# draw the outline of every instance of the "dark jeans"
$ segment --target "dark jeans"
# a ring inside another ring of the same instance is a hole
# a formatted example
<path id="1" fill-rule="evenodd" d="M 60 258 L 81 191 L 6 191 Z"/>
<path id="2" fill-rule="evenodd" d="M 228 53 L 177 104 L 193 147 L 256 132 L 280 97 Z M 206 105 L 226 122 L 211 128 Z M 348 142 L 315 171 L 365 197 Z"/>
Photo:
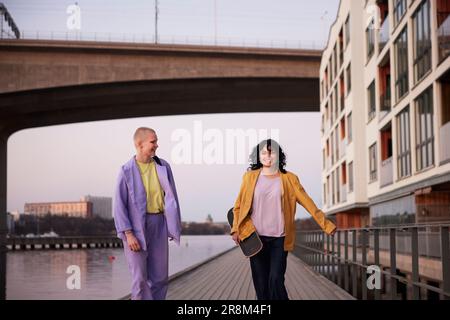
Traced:
<path id="1" fill-rule="evenodd" d="M 259 300 L 289 300 L 288 295 L 284 283 L 287 264 L 287 256 L 288 252 L 284 250 L 284 237 L 272 237 L 260 236 L 261 240 L 263 244 L 263 248 L 256 256 L 250 257 L 250 261 L 253 281 L 258 301 Z"/>

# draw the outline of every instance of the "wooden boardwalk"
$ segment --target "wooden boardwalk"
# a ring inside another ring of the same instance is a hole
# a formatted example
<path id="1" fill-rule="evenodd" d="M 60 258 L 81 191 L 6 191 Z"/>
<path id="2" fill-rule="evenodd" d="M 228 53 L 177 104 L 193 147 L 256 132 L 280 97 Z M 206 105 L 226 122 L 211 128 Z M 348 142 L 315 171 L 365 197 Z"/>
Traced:
<path id="1" fill-rule="evenodd" d="M 226 253 L 208 261 L 208 262 L 197 266 L 185 272 L 182 272 L 171 277 L 167 299 L 172 300 L 255 300 L 256 297 L 252 281 L 249 260 L 243 256 L 240 250 L 236 247 Z M 324 277 L 313 270 L 293 254 L 288 254 L 288 264 L 285 281 L 290 300 L 354 300 L 352 296 L 336 285 Z"/>

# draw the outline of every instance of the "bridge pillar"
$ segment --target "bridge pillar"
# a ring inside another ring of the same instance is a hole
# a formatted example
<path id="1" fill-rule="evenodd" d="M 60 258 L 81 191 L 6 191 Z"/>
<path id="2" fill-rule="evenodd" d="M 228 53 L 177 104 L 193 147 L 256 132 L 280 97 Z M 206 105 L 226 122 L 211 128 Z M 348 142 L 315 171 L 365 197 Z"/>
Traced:
<path id="1" fill-rule="evenodd" d="M 0 135 L 0 300 L 6 300 L 6 255 L 7 251 L 6 244 L 6 234 L 7 232 L 6 217 L 7 207 L 6 209 L 7 181 L 7 136 Z"/>

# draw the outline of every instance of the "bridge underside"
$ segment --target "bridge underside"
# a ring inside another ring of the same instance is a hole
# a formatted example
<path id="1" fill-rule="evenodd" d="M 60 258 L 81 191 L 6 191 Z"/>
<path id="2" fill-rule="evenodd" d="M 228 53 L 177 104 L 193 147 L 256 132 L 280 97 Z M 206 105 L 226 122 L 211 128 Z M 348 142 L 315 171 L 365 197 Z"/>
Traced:
<path id="1" fill-rule="evenodd" d="M 297 112 L 301 111 L 314 112 L 319 111 L 319 84 L 317 78 L 211 78 L 207 79 L 186 79 L 141 81 L 61 87 L 0 94 L 0 299 L 6 299 L 6 241 L 7 151 L 7 141 L 9 136 L 16 131 L 27 128 L 72 123 L 149 116 L 220 113 L 261 112 Z"/>
<path id="2" fill-rule="evenodd" d="M 302 79 L 292 78 L 212 78 L 210 79 L 156 80 L 74 86 L 0 94 L 0 133 L 4 136 L 25 128 L 90 121 L 150 116 L 216 113 L 312 111 L 319 111 L 319 88 L 318 79 L 308 78 Z"/>

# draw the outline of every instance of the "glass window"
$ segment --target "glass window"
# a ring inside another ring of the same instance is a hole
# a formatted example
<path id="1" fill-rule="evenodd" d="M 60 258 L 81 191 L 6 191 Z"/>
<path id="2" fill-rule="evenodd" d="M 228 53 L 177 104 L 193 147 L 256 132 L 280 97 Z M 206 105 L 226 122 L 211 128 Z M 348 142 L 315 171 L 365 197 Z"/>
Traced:
<path id="1" fill-rule="evenodd" d="M 409 111 L 409 107 L 406 107 L 397 117 L 397 159 L 398 177 L 401 178 L 411 175 L 411 163 L 410 140 L 410 128 Z"/>
<path id="2" fill-rule="evenodd" d="M 349 192 L 353 192 L 354 188 L 353 171 L 353 162 L 350 162 L 348 165 L 349 184 Z"/>
<path id="3" fill-rule="evenodd" d="M 408 48 L 407 41 L 407 27 L 401 33 L 398 38 L 395 42 L 396 72 L 396 80 L 395 84 L 396 88 L 397 100 L 403 97 L 404 94 L 408 92 L 409 88 L 408 81 L 408 57 L 407 46 Z"/>
<path id="4" fill-rule="evenodd" d="M 398 24 L 405 13 L 407 7 L 406 0 L 393 0 L 393 4 L 394 20 L 394 26 L 396 26 Z"/>
<path id="5" fill-rule="evenodd" d="M 421 170 L 434 164 L 434 142 L 433 119 L 433 95 L 432 86 L 422 93 L 416 101 L 416 154 L 417 170 Z"/>
<path id="6" fill-rule="evenodd" d="M 345 22 L 345 45 L 347 46 L 350 41 L 350 16 L 348 16 Z"/>
<path id="7" fill-rule="evenodd" d="M 367 56 L 367 60 L 369 60 L 373 54 L 374 50 L 375 35 L 373 26 L 373 22 L 372 22 L 366 30 L 366 44 Z"/>
<path id="8" fill-rule="evenodd" d="M 351 65 L 350 63 L 346 69 L 347 85 L 347 95 L 351 90 Z"/>
<path id="9" fill-rule="evenodd" d="M 375 87 L 375 81 L 373 81 L 367 90 L 368 96 L 368 121 L 370 121 L 375 117 L 376 111 L 376 106 Z"/>
<path id="10" fill-rule="evenodd" d="M 416 82 L 422 78 L 431 68 L 431 43 L 430 20 L 430 2 L 427 0 L 421 5 L 415 14 L 413 18 L 414 30 L 414 77 Z"/>
<path id="11" fill-rule="evenodd" d="M 377 178 L 377 152 L 376 148 L 377 144 L 375 142 L 369 149 L 369 159 L 370 171 L 369 182 L 372 182 L 376 180 Z"/>
<path id="12" fill-rule="evenodd" d="M 352 142 L 352 113 L 350 113 L 347 118 L 348 136 L 347 134 L 348 138 L 348 143 Z"/>

